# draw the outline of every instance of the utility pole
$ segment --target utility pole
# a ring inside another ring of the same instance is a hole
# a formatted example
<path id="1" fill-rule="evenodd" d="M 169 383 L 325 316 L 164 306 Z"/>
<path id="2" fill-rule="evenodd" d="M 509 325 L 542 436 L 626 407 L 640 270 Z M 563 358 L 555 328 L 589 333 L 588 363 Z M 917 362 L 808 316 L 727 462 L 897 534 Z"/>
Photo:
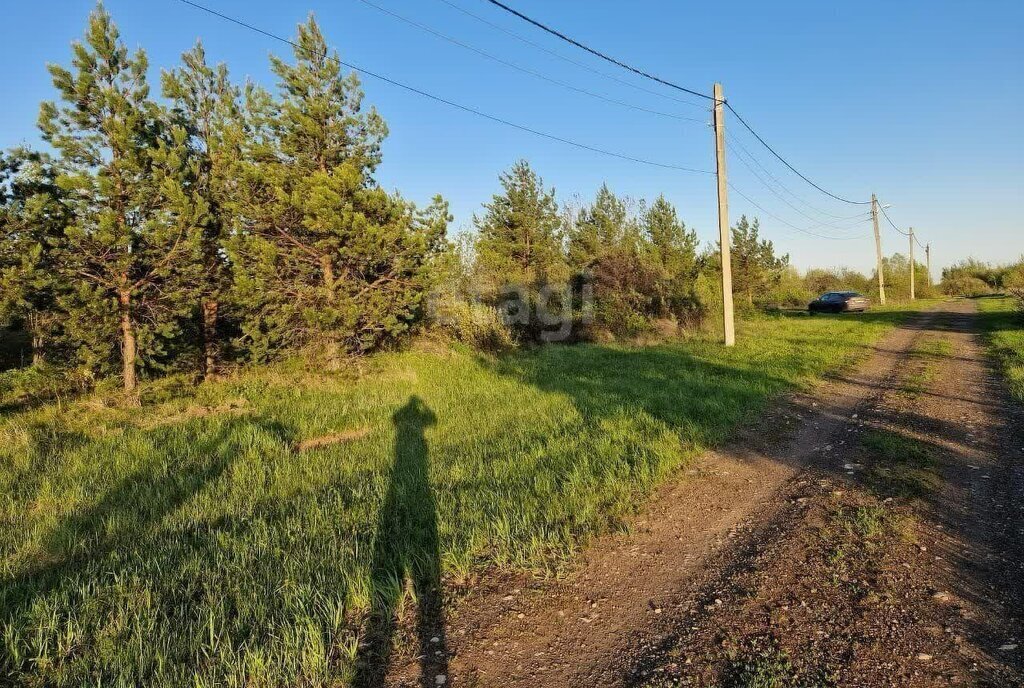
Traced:
<path id="1" fill-rule="evenodd" d="M 913 228 L 909 227 L 909 247 L 910 269 L 910 299 L 915 300 L 915 269 L 914 246 L 915 241 Z"/>
<path id="2" fill-rule="evenodd" d="M 730 235 L 728 219 L 728 209 L 724 119 L 724 99 L 722 85 L 716 82 L 713 87 L 714 109 L 713 119 L 715 139 L 719 231 L 724 327 L 724 343 L 726 347 L 735 346 L 735 330 L 731 266 Z"/>
<path id="3" fill-rule="evenodd" d="M 875 194 L 872 194 L 872 215 L 876 248 L 876 256 L 877 264 L 876 268 L 878 285 L 879 300 L 880 304 L 885 304 L 886 300 L 883 269 L 883 257 L 879 225 L 878 210 L 878 202 Z"/>
<path id="4" fill-rule="evenodd" d="M 925 245 L 926 258 L 927 280 L 927 285 L 930 287 L 932 283 L 931 262 L 930 255 L 930 243 Z"/>

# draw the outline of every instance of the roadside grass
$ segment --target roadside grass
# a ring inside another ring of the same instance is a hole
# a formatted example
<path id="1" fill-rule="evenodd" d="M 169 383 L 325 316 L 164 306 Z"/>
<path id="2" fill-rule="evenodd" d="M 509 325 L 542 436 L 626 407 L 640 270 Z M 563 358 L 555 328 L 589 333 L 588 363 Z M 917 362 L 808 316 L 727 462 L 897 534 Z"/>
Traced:
<path id="1" fill-rule="evenodd" d="M 1001 366 L 1011 392 L 1018 401 L 1024 402 L 1024 310 L 1015 299 L 1008 297 L 985 297 L 977 299 L 978 308 L 981 313 L 988 347 Z"/>
<path id="2" fill-rule="evenodd" d="M 194 388 L 173 377 L 146 386 L 141 409 L 119 406 L 101 393 L 68 402 L 6 411 L 0 424 L 0 683 L 57 686 L 99 685 L 204 686 L 345 685 L 360 664 L 387 655 L 387 647 L 361 648 L 359 634 L 366 617 L 401 617 L 431 604 L 443 579 L 451 590 L 469 586 L 489 567 L 556 576 L 588 539 L 621 526 L 661 479 L 716 443 L 780 394 L 813 384 L 821 375 L 852 364 L 909 311 L 894 309 L 828 318 L 763 315 L 740 323 L 737 347 L 728 350 L 703 336 L 657 346 L 553 346 L 492 358 L 463 349 L 385 354 L 365 361 L 361 373 L 311 371 L 298 361 L 248 371 Z"/>
<path id="3" fill-rule="evenodd" d="M 876 492 L 904 497 L 923 497 L 931 493 L 938 487 L 940 480 L 934 469 L 935 461 L 927 446 L 916 440 L 889 431 L 871 430 L 862 435 L 861 443 L 871 453 L 872 463 L 869 475 Z"/>

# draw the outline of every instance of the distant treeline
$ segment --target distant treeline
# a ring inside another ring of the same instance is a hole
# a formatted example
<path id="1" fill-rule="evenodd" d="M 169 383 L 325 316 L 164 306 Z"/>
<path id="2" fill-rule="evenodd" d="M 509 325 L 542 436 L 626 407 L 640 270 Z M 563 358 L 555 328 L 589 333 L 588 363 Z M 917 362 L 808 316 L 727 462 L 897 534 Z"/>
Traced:
<path id="1" fill-rule="evenodd" d="M 365 106 L 357 75 L 343 73 L 313 18 L 299 27 L 291 61 L 271 57 L 277 89 L 233 82 L 225 65 L 208 65 L 201 43 L 182 56 L 182 64 L 161 74 L 161 99 L 151 93 L 145 52 L 129 52 L 106 11 L 99 5 L 90 16 L 84 40 L 73 45 L 71 65 L 49 67 L 59 100 L 41 104 L 39 127 L 49 152 L 13 148 L 0 163 L 0 322 L 28 332 L 34 364 L 56 366 L 90 380 L 119 375 L 128 391 L 135 389 L 139 376 L 186 370 L 208 375 L 231 362 L 267 360 L 303 348 L 331 360 L 391 345 L 419 327 L 430 326 L 480 347 L 539 341 L 629 337 L 702 325 L 721 300 L 717 246 L 699 247 L 697 237 L 663 196 L 649 202 L 620 198 L 604 185 L 591 203 L 562 204 L 526 162 L 518 162 L 500 178 L 501 189 L 474 219 L 474 234 L 450 238 L 448 205 L 440 195 L 424 208 L 380 187 L 374 179 L 388 127 L 374 108 Z M 759 232 L 758 221 L 742 217 L 732 229 L 733 284 L 740 306 L 794 305 L 829 289 L 855 289 L 871 294 L 874 277 L 845 270 L 812 270 L 802 278 Z M 895 297 L 910 266 L 900 255 L 888 259 L 887 280 Z"/>
<path id="2" fill-rule="evenodd" d="M 980 296 L 1005 292 L 1024 300 L 1024 255 L 1015 262 L 1003 265 L 996 265 L 976 260 L 972 258 L 960 261 L 942 270 L 942 289 L 944 293 L 956 296 Z"/>

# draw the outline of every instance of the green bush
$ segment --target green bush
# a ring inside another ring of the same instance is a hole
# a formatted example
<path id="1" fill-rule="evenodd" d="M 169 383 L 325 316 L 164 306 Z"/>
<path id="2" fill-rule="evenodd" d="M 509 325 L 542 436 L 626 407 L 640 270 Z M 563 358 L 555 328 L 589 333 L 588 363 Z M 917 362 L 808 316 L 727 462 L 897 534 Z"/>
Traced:
<path id="1" fill-rule="evenodd" d="M 437 300 L 433 305 L 429 324 L 435 330 L 457 341 L 482 350 L 495 352 L 511 347 L 516 343 L 513 333 L 504 323 L 497 309 L 487 304 L 472 302 L 454 295 L 448 295 Z"/>
<path id="2" fill-rule="evenodd" d="M 0 409 L 23 406 L 80 394 L 92 386 L 92 380 L 84 374 L 50 367 L 26 367 L 0 372 Z"/>
<path id="3" fill-rule="evenodd" d="M 941 289 L 944 294 L 952 296 L 971 297 L 977 297 L 992 294 L 993 290 L 991 286 L 984 281 L 976 277 L 965 274 L 955 274 L 943 280 L 941 284 Z"/>

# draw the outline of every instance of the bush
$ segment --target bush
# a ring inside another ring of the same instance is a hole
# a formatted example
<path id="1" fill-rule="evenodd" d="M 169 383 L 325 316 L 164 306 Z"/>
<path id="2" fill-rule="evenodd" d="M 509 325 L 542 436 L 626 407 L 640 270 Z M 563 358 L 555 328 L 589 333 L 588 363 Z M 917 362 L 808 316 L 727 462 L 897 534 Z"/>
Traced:
<path id="1" fill-rule="evenodd" d="M 1018 307 L 1024 309 L 1024 265 L 1018 265 L 1007 273 L 1003 279 L 1003 283 L 1006 293 L 1017 299 Z"/>
<path id="2" fill-rule="evenodd" d="M 80 394 L 88 390 L 92 385 L 92 379 L 85 374 L 57 368 L 43 367 L 27 367 L 0 372 L 0 409 L 29 405 Z"/>
<path id="3" fill-rule="evenodd" d="M 955 274 L 944 279 L 941 285 L 941 289 L 943 293 L 951 296 L 974 297 L 988 295 L 993 293 L 992 288 L 984 281 L 979 278 L 965 274 Z"/>
<path id="4" fill-rule="evenodd" d="M 515 341 L 512 331 L 505 325 L 498 310 L 486 304 L 474 302 L 452 295 L 437 298 L 432 307 L 429 324 L 433 329 L 457 341 L 485 351 L 497 351 L 513 346 Z"/>

